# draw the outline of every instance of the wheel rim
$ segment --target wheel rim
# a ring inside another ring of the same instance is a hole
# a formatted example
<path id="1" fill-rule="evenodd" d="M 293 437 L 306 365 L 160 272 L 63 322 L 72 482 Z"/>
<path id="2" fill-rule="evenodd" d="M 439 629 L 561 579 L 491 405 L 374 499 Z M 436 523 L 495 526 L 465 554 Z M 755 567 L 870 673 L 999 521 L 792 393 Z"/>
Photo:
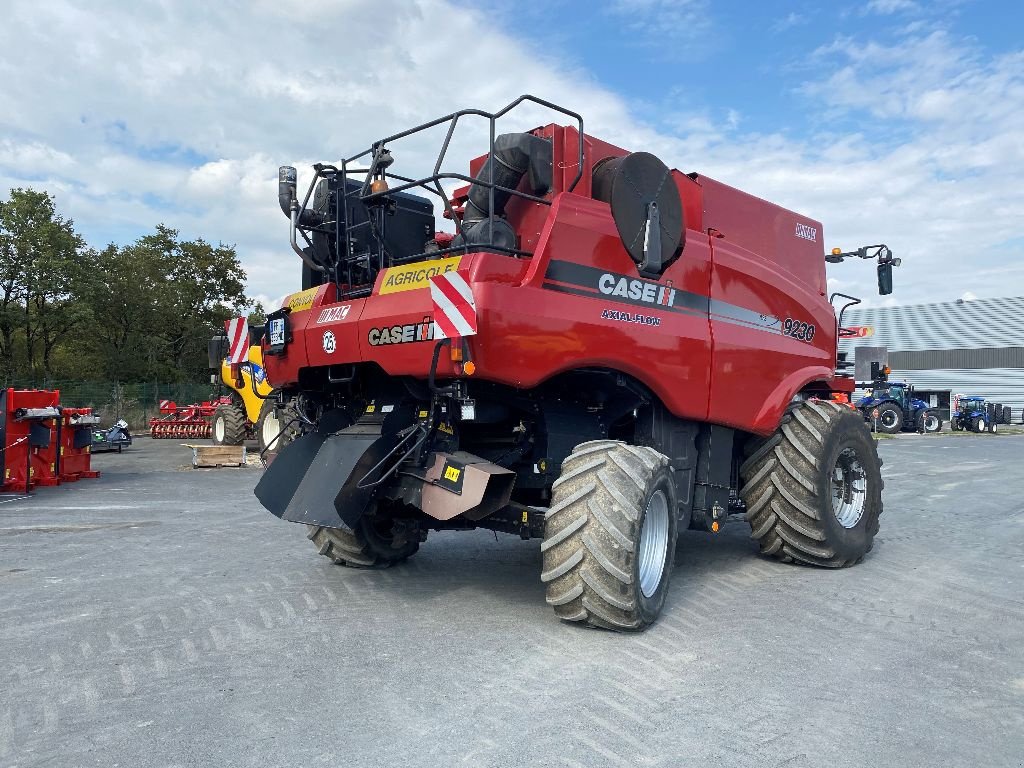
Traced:
<path id="1" fill-rule="evenodd" d="M 223 416 L 215 419 L 214 426 L 214 438 L 216 442 L 221 443 L 225 440 L 225 425 Z"/>
<path id="2" fill-rule="evenodd" d="M 262 426 L 262 437 L 263 447 L 266 448 L 278 437 L 280 430 L 280 423 L 277 417 L 275 410 L 271 410 L 264 418 Z M 274 443 L 274 448 L 279 447 L 277 443 Z"/>
<path id="3" fill-rule="evenodd" d="M 847 447 L 837 457 L 831 476 L 833 513 L 840 524 L 845 528 L 853 528 L 862 518 L 867 499 L 867 475 L 855 449 Z"/>
<path id="4" fill-rule="evenodd" d="M 938 431 L 939 427 L 938 421 L 937 417 L 933 416 L 927 416 L 925 420 L 925 427 L 926 431 Z"/>
<path id="5" fill-rule="evenodd" d="M 669 523 L 669 514 L 667 498 L 663 490 L 658 490 L 651 496 L 646 509 L 639 542 L 639 586 L 644 597 L 649 598 L 655 594 L 661 582 L 668 553 Z"/>
<path id="6" fill-rule="evenodd" d="M 897 421 L 896 413 L 893 411 L 884 411 L 881 416 L 880 420 L 883 427 L 889 428 L 893 428 Z"/>

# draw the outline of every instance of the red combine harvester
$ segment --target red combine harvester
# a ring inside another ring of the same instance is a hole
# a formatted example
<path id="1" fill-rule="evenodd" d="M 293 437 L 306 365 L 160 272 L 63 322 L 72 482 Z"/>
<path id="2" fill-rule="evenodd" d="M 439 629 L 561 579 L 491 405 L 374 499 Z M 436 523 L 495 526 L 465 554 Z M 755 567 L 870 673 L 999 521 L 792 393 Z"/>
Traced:
<path id="1" fill-rule="evenodd" d="M 704 176 L 670 169 L 651 153 L 627 151 L 585 134 L 578 114 L 526 95 L 494 115 L 478 110 L 461 111 L 379 141 L 337 166 L 318 164 L 305 198 L 297 198 L 295 168 L 280 168 L 279 203 L 291 222 L 291 244 L 303 262 L 303 289 L 268 317 L 262 348 L 281 431 L 255 495 L 273 515 L 305 525 L 319 553 L 346 567 L 384 567 L 413 556 L 431 530 L 484 528 L 540 540 L 548 604 L 564 619 L 619 630 L 639 629 L 655 621 L 666 598 L 679 530 L 719 531 L 730 513 L 744 513 L 764 555 L 827 568 L 854 565 L 870 550 L 882 508 L 880 462 L 863 418 L 835 400 L 853 391 L 854 381 L 837 371 L 838 319 L 827 295 L 822 224 Z M 432 175 L 419 179 L 392 173 L 393 152 L 409 136 L 448 126 Z M 489 127 L 490 151 L 470 162 L 469 173 L 441 171 L 457 123 L 481 117 Z M 495 122 L 520 104 L 550 109 L 572 123 L 498 135 Z M 828 256 L 877 258 L 880 292 L 890 292 L 894 260 L 883 246 Z M 437 234 L 432 200 L 412 192 L 436 196 L 457 231 Z"/>
<path id="2" fill-rule="evenodd" d="M 230 402 L 230 398 L 221 397 L 216 400 L 183 406 L 178 406 L 173 400 L 160 401 L 159 408 L 161 416 L 150 419 L 150 433 L 152 438 L 172 438 L 176 439 L 207 438 L 211 437 L 213 416 L 218 406 Z"/>

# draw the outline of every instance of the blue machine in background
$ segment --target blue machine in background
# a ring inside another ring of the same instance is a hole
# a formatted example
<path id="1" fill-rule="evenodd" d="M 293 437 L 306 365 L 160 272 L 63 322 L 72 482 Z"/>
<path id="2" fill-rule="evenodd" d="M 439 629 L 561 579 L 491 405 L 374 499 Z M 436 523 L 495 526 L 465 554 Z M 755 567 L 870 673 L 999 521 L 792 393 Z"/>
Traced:
<path id="1" fill-rule="evenodd" d="M 873 366 L 875 375 L 872 389 L 869 395 L 858 400 L 855 404 L 869 422 L 877 425 L 878 431 L 893 434 L 903 431 L 915 431 L 932 433 L 941 431 L 943 421 L 939 410 L 931 408 L 927 402 L 913 396 L 913 386 L 906 383 L 889 381 L 890 369 L 886 366 Z"/>

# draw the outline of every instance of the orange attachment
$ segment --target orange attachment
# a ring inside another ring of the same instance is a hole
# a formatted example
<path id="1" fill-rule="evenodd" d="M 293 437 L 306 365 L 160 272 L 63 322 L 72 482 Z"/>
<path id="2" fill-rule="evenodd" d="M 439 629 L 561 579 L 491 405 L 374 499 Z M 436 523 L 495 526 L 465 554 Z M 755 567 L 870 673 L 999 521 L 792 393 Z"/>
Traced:
<path id="1" fill-rule="evenodd" d="M 463 373 L 468 376 L 472 376 L 476 371 L 476 367 L 474 362 L 470 360 L 465 362 L 463 366 Z"/>
<path id="2" fill-rule="evenodd" d="M 458 363 L 463 361 L 463 351 L 461 346 L 457 346 L 453 344 L 450 348 L 450 358 L 452 362 Z"/>

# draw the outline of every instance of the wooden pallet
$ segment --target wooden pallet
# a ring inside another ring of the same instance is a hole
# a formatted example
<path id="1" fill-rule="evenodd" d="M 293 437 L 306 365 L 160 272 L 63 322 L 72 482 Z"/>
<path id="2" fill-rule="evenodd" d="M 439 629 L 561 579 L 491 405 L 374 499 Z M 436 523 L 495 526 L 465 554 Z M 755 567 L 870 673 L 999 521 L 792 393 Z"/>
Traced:
<path id="1" fill-rule="evenodd" d="M 193 450 L 193 459 L 192 464 L 193 468 L 213 468 L 246 466 L 246 446 L 236 446 L 184 444 Z"/>

